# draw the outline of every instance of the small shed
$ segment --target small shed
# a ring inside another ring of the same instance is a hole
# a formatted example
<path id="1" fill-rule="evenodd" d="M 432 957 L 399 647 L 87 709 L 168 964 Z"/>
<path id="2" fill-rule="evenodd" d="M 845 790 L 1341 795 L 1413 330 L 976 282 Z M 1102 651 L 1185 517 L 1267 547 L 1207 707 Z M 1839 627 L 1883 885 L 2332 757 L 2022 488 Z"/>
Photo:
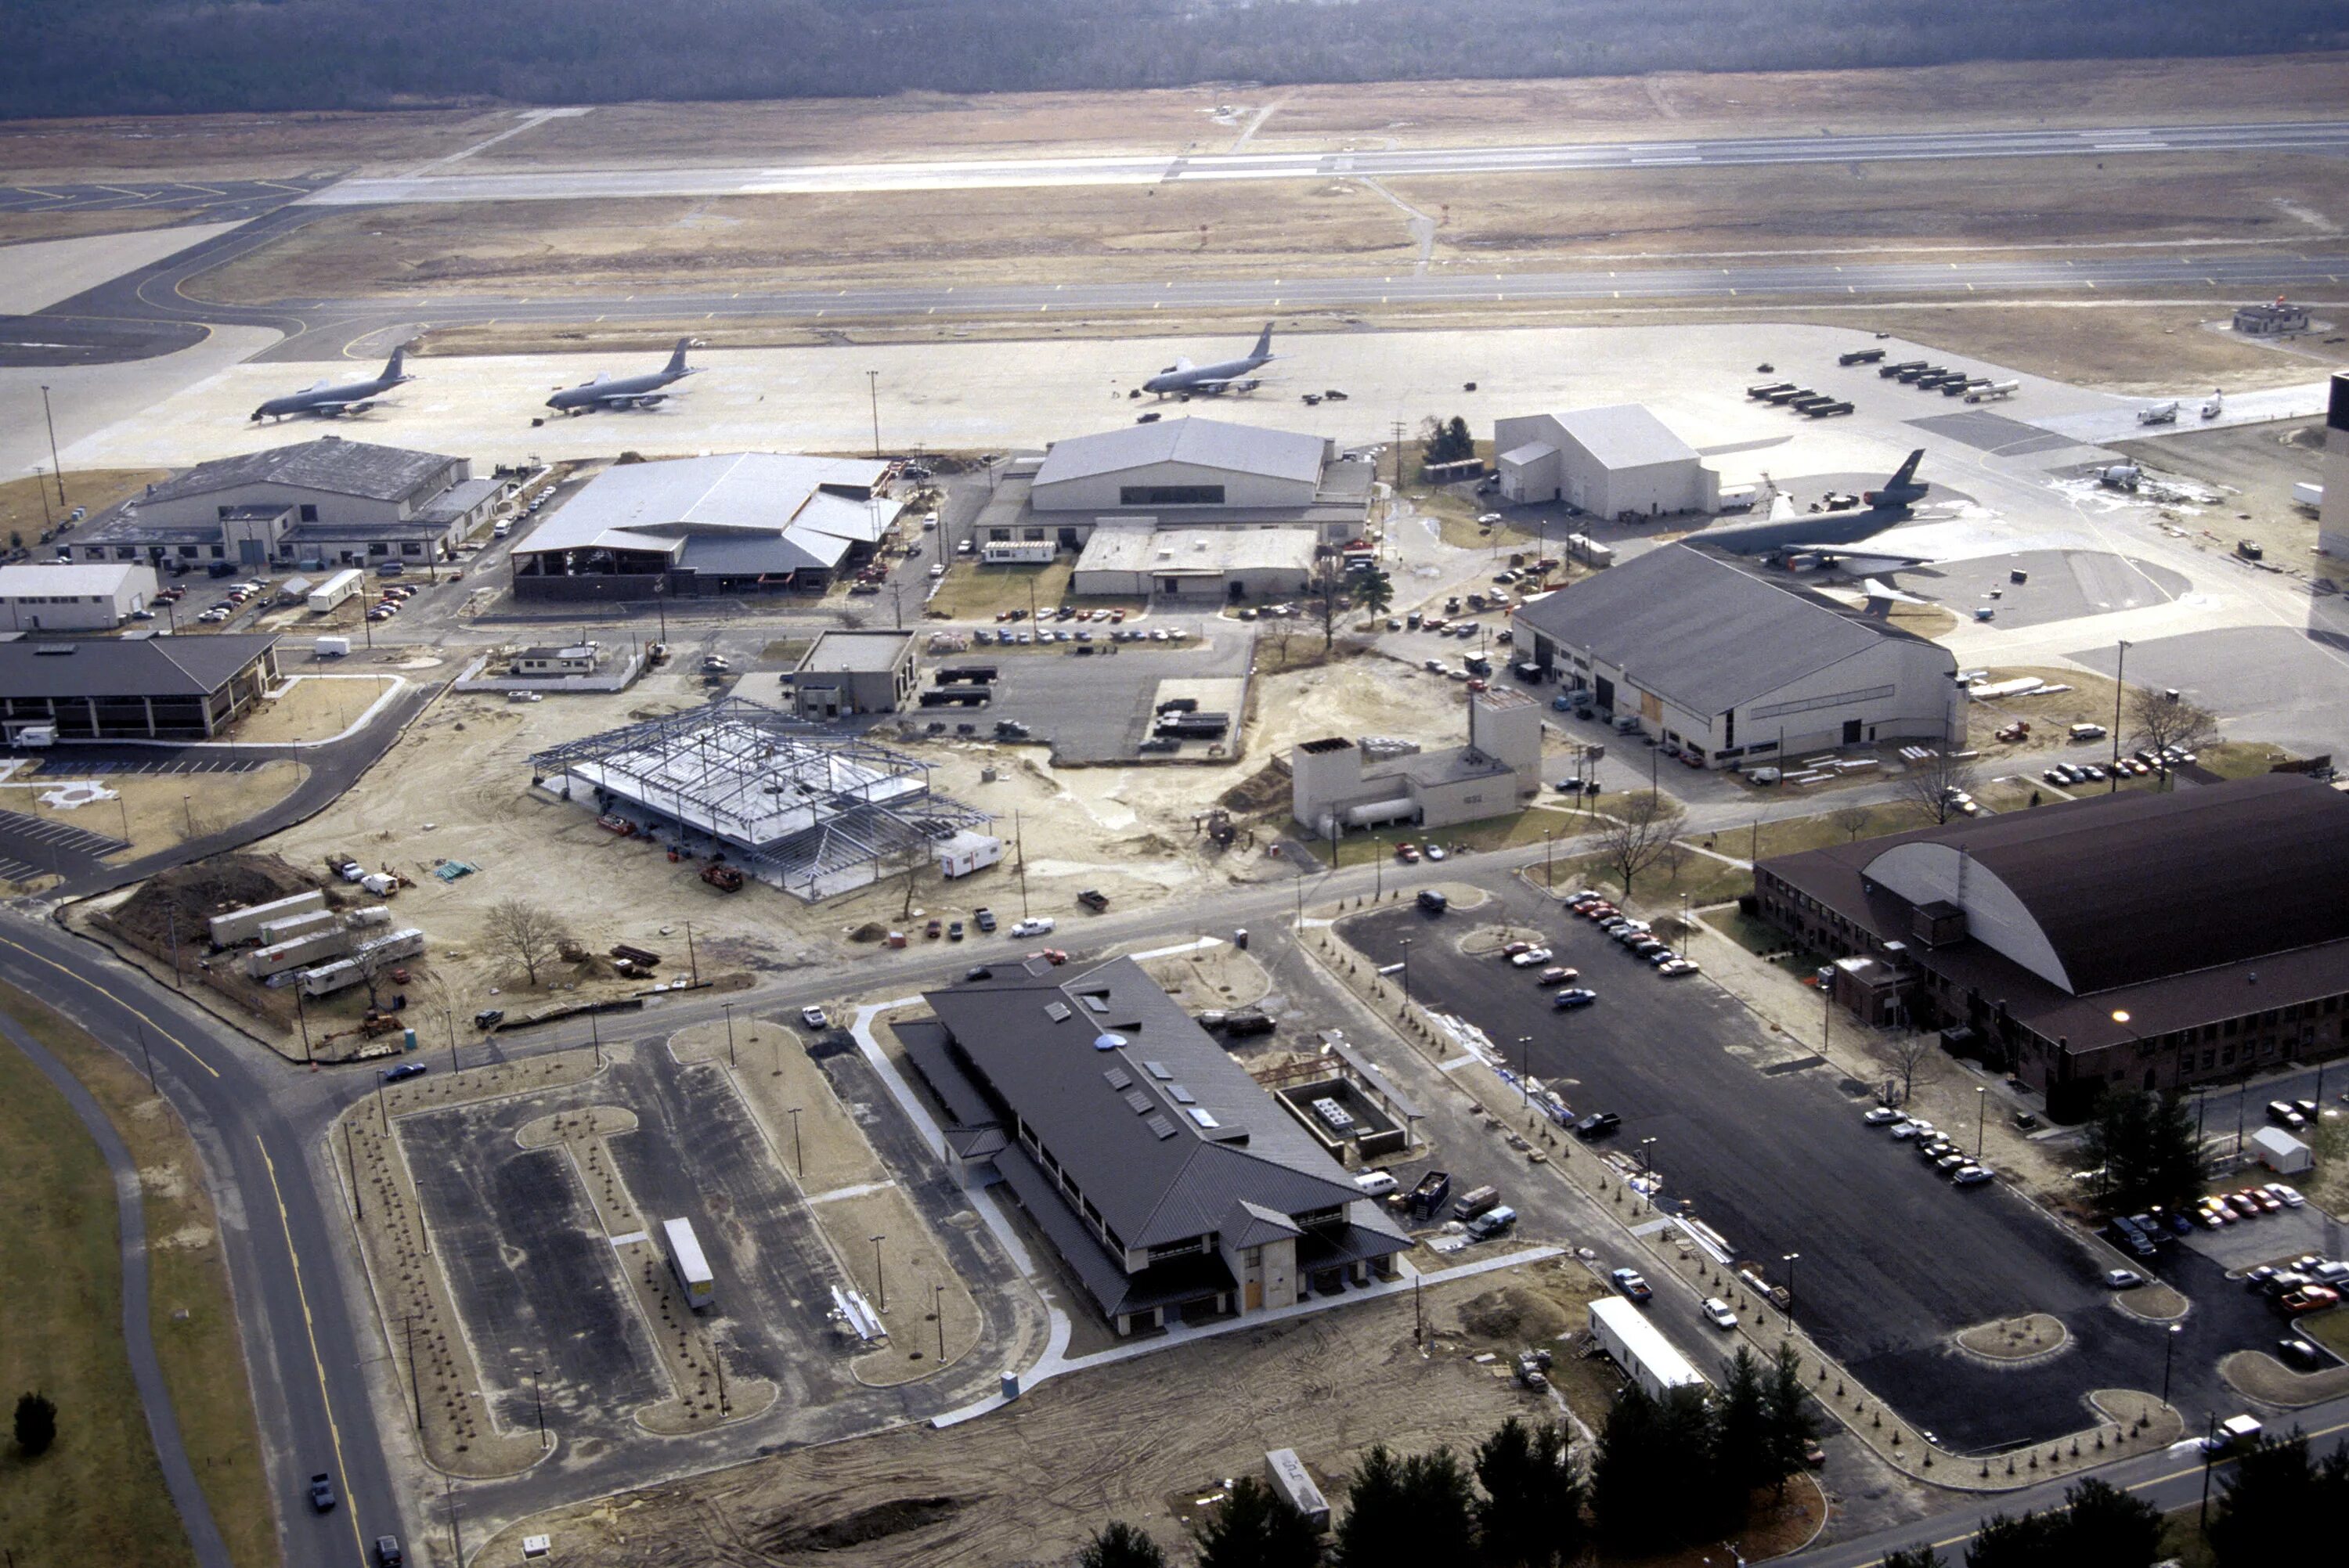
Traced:
<path id="1" fill-rule="evenodd" d="M 2281 1175 L 2294 1175 L 2307 1172 L 2314 1161 L 2309 1145 L 2280 1129 L 2263 1128 L 2253 1132 L 2250 1139 L 2254 1160 Z"/>

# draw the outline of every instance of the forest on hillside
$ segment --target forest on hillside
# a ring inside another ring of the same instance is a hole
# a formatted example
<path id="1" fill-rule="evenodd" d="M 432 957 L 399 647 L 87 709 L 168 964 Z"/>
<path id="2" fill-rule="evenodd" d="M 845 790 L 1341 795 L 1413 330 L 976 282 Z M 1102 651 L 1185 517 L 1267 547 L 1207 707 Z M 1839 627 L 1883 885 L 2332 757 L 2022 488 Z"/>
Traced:
<path id="1" fill-rule="evenodd" d="M 2335 0 L 2246 0 L 2225 5 L 2149 0 L 9 0 L 0 33 L 0 118 L 303 108 L 374 108 L 478 102 L 558 103 L 877 96 L 909 89 L 968 92 L 1170 87 L 1212 81 L 1325 82 L 1915 66 L 1968 60 L 2186 57 L 2282 52 L 2349 46 L 2349 13 Z"/>

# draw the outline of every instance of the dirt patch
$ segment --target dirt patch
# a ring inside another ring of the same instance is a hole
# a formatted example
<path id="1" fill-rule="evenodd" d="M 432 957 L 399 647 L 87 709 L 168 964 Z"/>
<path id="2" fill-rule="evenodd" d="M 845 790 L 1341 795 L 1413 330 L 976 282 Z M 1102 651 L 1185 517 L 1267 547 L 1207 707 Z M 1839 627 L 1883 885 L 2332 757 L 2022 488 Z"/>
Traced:
<path id="1" fill-rule="evenodd" d="M 885 1541 L 889 1538 L 950 1521 L 969 1504 L 966 1498 L 949 1495 L 896 1499 L 856 1509 L 839 1517 L 812 1522 L 777 1522 L 763 1537 L 763 1549 L 770 1553 L 831 1553 Z"/>
<path id="2" fill-rule="evenodd" d="M 1246 1006 L 1262 999 L 1271 989 L 1271 976 L 1253 956 L 1220 941 L 1214 946 L 1146 960 L 1143 966 L 1153 980 L 1185 1006 L 1195 1011 Z"/>
<path id="3" fill-rule="evenodd" d="M 395 676 L 304 676 L 291 680 L 240 722 L 234 736 L 239 742 L 257 745 L 327 740 L 357 722 L 393 683 Z"/>
<path id="4" fill-rule="evenodd" d="M 2176 1289 L 2158 1281 L 2152 1281 L 2137 1290 L 2121 1294 L 2115 1298 L 2117 1308 L 2129 1315 L 2154 1322 L 2170 1322 L 2183 1315 L 2189 1305 L 2187 1298 Z"/>
<path id="5" fill-rule="evenodd" d="M 2027 1362 L 2055 1354 L 2066 1346 L 2070 1336 L 2060 1319 L 2047 1314 L 2034 1313 L 1975 1326 L 1959 1332 L 1955 1340 L 1961 1348 L 1976 1356 L 1995 1361 Z"/>
<path id="6" fill-rule="evenodd" d="M 61 504 L 55 480 L 47 477 L 19 479 L 0 482 L 0 540 L 10 548 L 36 548 L 46 530 L 51 530 L 75 506 L 85 507 L 90 518 L 169 476 L 168 469 L 99 469 L 67 471 L 64 476 L 66 500 Z"/>
<path id="7" fill-rule="evenodd" d="M 2247 1398 L 2268 1404 L 2294 1408 L 2324 1402 L 2349 1394 L 2349 1366 L 2338 1366 L 2313 1374 L 2289 1368 L 2264 1351 L 2241 1350 L 2222 1358 L 2219 1367 L 2222 1377 Z"/>

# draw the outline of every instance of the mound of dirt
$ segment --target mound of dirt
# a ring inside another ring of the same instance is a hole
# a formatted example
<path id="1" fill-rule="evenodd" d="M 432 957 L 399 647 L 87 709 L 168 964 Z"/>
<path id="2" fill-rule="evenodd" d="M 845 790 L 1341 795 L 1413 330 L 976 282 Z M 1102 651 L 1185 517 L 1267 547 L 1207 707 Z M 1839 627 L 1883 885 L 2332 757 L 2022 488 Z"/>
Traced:
<path id="1" fill-rule="evenodd" d="M 1573 1325 L 1569 1315 L 1553 1299 L 1524 1285 L 1513 1284 L 1478 1295 L 1462 1305 L 1459 1315 L 1460 1333 L 1475 1340 L 1515 1346 L 1538 1344 L 1553 1339 Z"/>
<path id="2" fill-rule="evenodd" d="M 842 1551 L 950 1521 L 974 1500 L 946 1495 L 892 1499 L 823 1521 L 775 1520 L 766 1533 L 762 1549 L 775 1555 Z"/>
<path id="3" fill-rule="evenodd" d="M 1233 812 L 1251 814 L 1270 810 L 1289 801 L 1292 789 L 1291 770 L 1285 758 L 1274 758 L 1257 772 L 1228 789 L 1218 799 L 1218 804 Z"/>

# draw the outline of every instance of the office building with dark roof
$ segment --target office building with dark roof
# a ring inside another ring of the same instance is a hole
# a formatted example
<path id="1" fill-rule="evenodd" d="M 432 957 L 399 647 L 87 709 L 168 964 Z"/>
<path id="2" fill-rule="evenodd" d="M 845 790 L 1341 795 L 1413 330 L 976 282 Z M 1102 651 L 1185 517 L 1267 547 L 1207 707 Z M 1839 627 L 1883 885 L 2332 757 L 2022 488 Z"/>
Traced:
<path id="1" fill-rule="evenodd" d="M 1661 547 L 1526 603 L 1515 615 L 1518 651 L 1568 690 L 1591 689 L 1600 716 L 1713 767 L 1777 765 L 1784 757 L 1896 739 L 1941 743 L 1962 731 L 1962 702 L 1953 655 L 1931 642 L 1804 586 L 1761 574 L 1743 562 L 1683 544 Z"/>
<path id="2" fill-rule="evenodd" d="M 971 1179 L 999 1178 L 1121 1335 L 1193 1316 L 1273 1310 L 1392 1276 L 1410 1240 L 1302 1126 L 1130 958 L 1118 958 L 1072 973 L 1038 959 L 925 996 L 935 1016 L 895 1026 L 908 1057 L 946 1112 L 947 1146 Z"/>
<path id="3" fill-rule="evenodd" d="M 11 741 L 27 726 L 54 725 L 58 738 L 207 740 L 223 732 L 237 717 L 258 704 L 278 681 L 274 634 L 222 634 L 45 641 L 28 638 L 0 642 L 0 718 Z"/>
<path id="4" fill-rule="evenodd" d="M 1797 853 L 1756 867 L 1760 911 L 1807 946 L 1837 955 L 1836 995 L 1874 1021 L 1971 1032 L 1952 1040 L 2046 1094 L 2051 1113 L 2068 1119 L 2084 1114 L 2105 1088 L 2180 1088 L 2342 1053 L 2349 979 L 2349 797 L 2305 776 L 2275 774 L 2167 793 L 2123 792 Z"/>
<path id="5" fill-rule="evenodd" d="M 307 441 L 205 462 L 154 485 L 99 516 L 67 549 L 76 562 L 146 562 L 174 573 L 222 565 L 254 570 L 363 566 L 390 562 L 425 567 L 451 558 L 459 542 L 487 519 L 505 487 L 496 480 L 472 478 L 470 459 L 323 436 Z"/>

